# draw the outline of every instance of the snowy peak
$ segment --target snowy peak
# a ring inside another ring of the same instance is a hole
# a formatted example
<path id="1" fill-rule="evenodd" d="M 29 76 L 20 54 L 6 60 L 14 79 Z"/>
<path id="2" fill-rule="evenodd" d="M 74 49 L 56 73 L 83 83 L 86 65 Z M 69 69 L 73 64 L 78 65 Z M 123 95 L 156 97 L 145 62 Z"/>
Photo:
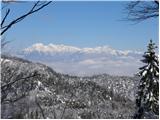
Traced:
<path id="1" fill-rule="evenodd" d="M 33 52 L 37 52 L 46 54 L 63 53 L 75 53 L 79 52 L 77 53 L 90 54 L 108 54 L 118 56 L 116 55 L 121 55 L 126 56 L 130 54 L 141 54 L 141 52 L 134 51 L 128 50 L 123 51 L 121 50 L 116 50 L 108 46 L 100 46 L 92 48 L 86 47 L 88 48 L 80 48 L 72 46 L 65 45 L 61 44 L 60 45 L 52 44 L 45 45 L 42 43 L 35 43 L 37 44 L 33 44 L 32 46 L 25 49 L 24 50 L 25 53 L 28 54 Z"/>
<path id="2" fill-rule="evenodd" d="M 78 47 L 65 45 L 61 44 L 62 45 L 51 44 L 45 45 L 41 43 L 37 43 L 23 50 L 23 52 L 19 55 L 21 56 L 25 59 L 37 62 L 40 62 L 50 66 L 58 72 L 67 74 L 85 76 L 87 75 L 100 74 L 106 73 L 114 75 L 127 75 L 132 76 L 138 69 L 141 65 L 140 60 L 142 56 L 142 52 L 127 50 L 117 50 L 112 48 L 108 46 L 99 46 L 92 48 L 91 47 L 81 48 Z"/>
<path id="3" fill-rule="evenodd" d="M 34 51 L 46 53 L 59 52 L 73 52 L 78 51 L 81 49 L 74 47 L 70 46 L 66 46 L 62 44 L 61 45 L 57 45 L 51 44 L 45 45 L 41 43 L 37 43 L 33 45 L 32 46 L 25 49 L 23 50 L 26 52 L 31 53 L 29 52 L 34 52 Z"/>

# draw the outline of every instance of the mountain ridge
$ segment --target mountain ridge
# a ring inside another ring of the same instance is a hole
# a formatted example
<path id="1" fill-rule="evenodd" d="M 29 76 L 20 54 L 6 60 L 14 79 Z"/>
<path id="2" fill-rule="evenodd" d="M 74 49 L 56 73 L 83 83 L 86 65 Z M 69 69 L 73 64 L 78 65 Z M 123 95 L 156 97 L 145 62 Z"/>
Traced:
<path id="1" fill-rule="evenodd" d="M 107 46 L 99 46 L 92 48 L 87 47 L 83 48 L 79 48 L 79 47 L 72 46 L 61 44 L 51 44 L 51 43 L 47 45 L 45 45 L 42 43 L 38 43 L 34 44 L 30 47 L 24 49 L 23 51 L 26 53 L 30 53 L 34 51 L 45 53 L 51 53 L 49 54 L 56 53 L 60 53 L 58 52 L 66 53 L 70 53 L 68 52 L 74 53 L 78 52 L 83 53 L 89 53 L 87 54 L 94 53 L 106 53 L 110 54 L 109 53 L 113 55 L 123 55 L 125 56 L 129 54 L 141 54 L 143 53 L 138 51 L 124 50 L 118 50 L 114 49 L 109 46 L 105 45 Z"/>
<path id="2" fill-rule="evenodd" d="M 127 51 L 117 50 L 107 46 L 101 46 L 93 48 L 80 48 L 72 46 L 61 45 L 57 45 L 53 44 L 45 45 L 41 43 L 36 43 L 38 44 L 33 44 L 32 46 L 25 49 L 18 54 L 20 56 L 25 59 L 27 59 L 35 62 L 39 62 L 47 65 L 51 67 L 58 72 L 65 74 L 66 73 L 72 75 L 84 76 L 88 75 L 91 76 L 95 74 L 100 74 L 107 73 L 115 75 L 120 75 L 133 76 L 133 74 L 137 73 L 138 68 L 143 64 L 140 61 L 142 54 L 141 52 L 133 51 L 125 50 Z M 72 69 L 67 69 L 70 68 Z"/>

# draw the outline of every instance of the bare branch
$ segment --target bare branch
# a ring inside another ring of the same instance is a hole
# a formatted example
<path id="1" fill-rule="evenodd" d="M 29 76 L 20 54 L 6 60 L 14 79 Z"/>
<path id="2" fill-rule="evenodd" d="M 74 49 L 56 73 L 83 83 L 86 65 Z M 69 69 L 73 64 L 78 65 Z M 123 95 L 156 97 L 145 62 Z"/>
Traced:
<path id="1" fill-rule="evenodd" d="M 2 27 L 6 19 L 10 12 L 10 9 L 7 9 L 6 13 L 3 19 L 2 18 L 1 27 Z"/>
<path id="2" fill-rule="evenodd" d="M 61 114 L 61 117 L 59 118 L 63 119 L 67 106 L 66 102 L 65 101 L 65 105 Z M 72 92 L 71 95 L 69 99 L 72 99 L 74 95 Z"/>
<path id="3" fill-rule="evenodd" d="M 40 5 L 40 1 L 37 1 L 33 6 L 31 9 L 32 10 L 30 10 L 25 14 L 17 18 L 9 23 L 8 25 L 2 26 L 4 23 L 5 22 L 1 23 L 1 35 L 2 35 L 10 28 L 15 24 L 21 21 L 28 16 L 40 10 L 51 3 L 53 1 L 43 2 L 43 4 L 41 3 Z M 7 16 L 5 17 L 4 17 L 3 21 L 5 21 L 7 17 L 9 13 L 7 12 L 5 16 Z"/>
<path id="4" fill-rule="evenodd" d="M 159 2 L 156 0 L 154 1 L 133 1 L 129 3 L 125 9 L 126 10 L 128 15 L 126 19 L 126 20 L 136 22 L 140 22 L 147 19 L 151 18 L 155 18 L 159 16 Z"/>
<path id="5" fill-rule="evenodd" d="M 12 85 L 16 82 L 18 81 L 27 79 L 37 76 L 39 74 L 34 74 L 31 76 L 30 74 L 29 76 L 20 78 L 6 84 L 1 86 L 2 91 L 4 91 L 4 88 L 6 88 Z"/>
<path id="6" fill-rule="evenodd" d="M 158 5 L 159 5 L 159 0 L 155 0 L 154 2 Z"/>
<path id="7" fill-rule="evenodd" d="M 14 85 L 15 84 L 19 82 L 17 81 L 23 81 L 27 79 L 31 79 L 30 78 L 38 76 L 38 75 L 40 75 L 35 72 L 33 75 L 29 75 L 25 77 L 21 77 L 21 75 L 19 75 L 15 77 L 14 78 L 16 71 L 17 73 L 17 69 L 13 70 L 15 71 L 11 70 L 14 71 L 10 73 L 10 69 L 9 71 L 7 66 L 5 66 L 5 62 L 1 61 L 3 62 L 2 67 L 5 71 L 4 70 L 2 76 L 1 74 L 2 82 L 6 82 L 5 83 L 5 84 L 3 83 L 1 86 L 1 103 L 8 102 L 6 101 L 11 102 L 15 102 L 24 97 L 25 96 L 27 95 L 24 93 L 19 97 L 14 98 L 10 99 L 7 99 L 8 93 L 10 91 L 14 92 L 17 97 L 18 96 L 20 95 L 16 95 L 17 93 L 13 90 L 12 89 Z M 10 74 L 8 78 L 5 77 L 7 76 L 6 73 L 9 72 L 9 74 Z M 9 81 L 6 81 L 7 80 Z"/>
<path id="8" fill-rule="evenodd" d="M 39 108 L 42 115 L 44 119 L 46 118 L 43 110 L 41 106 L 37 100 L 37 98 L 36 96 L 35 102 Z"/>

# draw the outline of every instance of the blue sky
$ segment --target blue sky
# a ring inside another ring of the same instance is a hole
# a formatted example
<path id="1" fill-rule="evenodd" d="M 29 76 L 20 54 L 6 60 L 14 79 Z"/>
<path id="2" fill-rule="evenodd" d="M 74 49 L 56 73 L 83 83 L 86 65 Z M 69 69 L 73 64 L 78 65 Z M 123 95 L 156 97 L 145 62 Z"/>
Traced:
<path id="1" fill-rule="evenodd" d="M 49 44 L 49 43 L 56 44 L 62 44 L 80 47 L 92 47 L 108 45 L 116 49 L 125 50 L 140 50 L 144 51 L 148 42 L 152 38 L 155 43 L 158 44 L 158 18 L 154 19 L 150 19 L 145 21 L 138 24 L 134 24 L 130 22 L 126 21 L 121 21 L 126 15 L 124 12 L 124 7 L 127 2 L 119 2 L 121 1 L 113 2 L 109 2 L 54 2 L 45 8 L 35 14 L 28 17 L 21 22 L 17 24 L 8 31 L 5 35 L 8 41 L 13 41 L 10 43 L 10 47 L 15 50 L 21 50 L 36 43 L 40 43 Z M 7 19 L 9 19 L 18 15 L 23 14 L 30 6 L 32 2 L 27 2 L 29 3 L 23 4 L 17 3 L 10 6 L 13 10 L 11 14 L 14 15 Z"/>

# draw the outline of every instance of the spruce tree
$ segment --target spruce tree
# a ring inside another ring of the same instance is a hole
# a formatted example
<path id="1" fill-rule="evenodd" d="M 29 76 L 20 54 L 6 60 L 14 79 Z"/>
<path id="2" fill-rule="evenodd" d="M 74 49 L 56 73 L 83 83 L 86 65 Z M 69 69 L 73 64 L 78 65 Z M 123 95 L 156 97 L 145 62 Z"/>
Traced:
<path id="1" fill-rule="evenodd" d="M 141 60 L 145 65 L 143 67 L 139 68 L 140 70 L 139 74 L 140 78 L 141 78 L 139 83 L 138 90 L 136 97 L 136 105 L 138 108 L 138 110 L 134 117 L 137 118 L 144 118 L 144 114 L 148 112 L 149 113 L 153 113 L 155 115 L 159 115 L 159 64 L 158 57 L 155 52 L 156 47 L 157 48 L 154 43 L 153 43 L 151 39 L 150 42 L 148 46 L 147 45 L 148 49 L 147 52 L 145 52 L 143 56 L 143 60 Z M 152 117 L 151 115 L 150 117 Z"/>

